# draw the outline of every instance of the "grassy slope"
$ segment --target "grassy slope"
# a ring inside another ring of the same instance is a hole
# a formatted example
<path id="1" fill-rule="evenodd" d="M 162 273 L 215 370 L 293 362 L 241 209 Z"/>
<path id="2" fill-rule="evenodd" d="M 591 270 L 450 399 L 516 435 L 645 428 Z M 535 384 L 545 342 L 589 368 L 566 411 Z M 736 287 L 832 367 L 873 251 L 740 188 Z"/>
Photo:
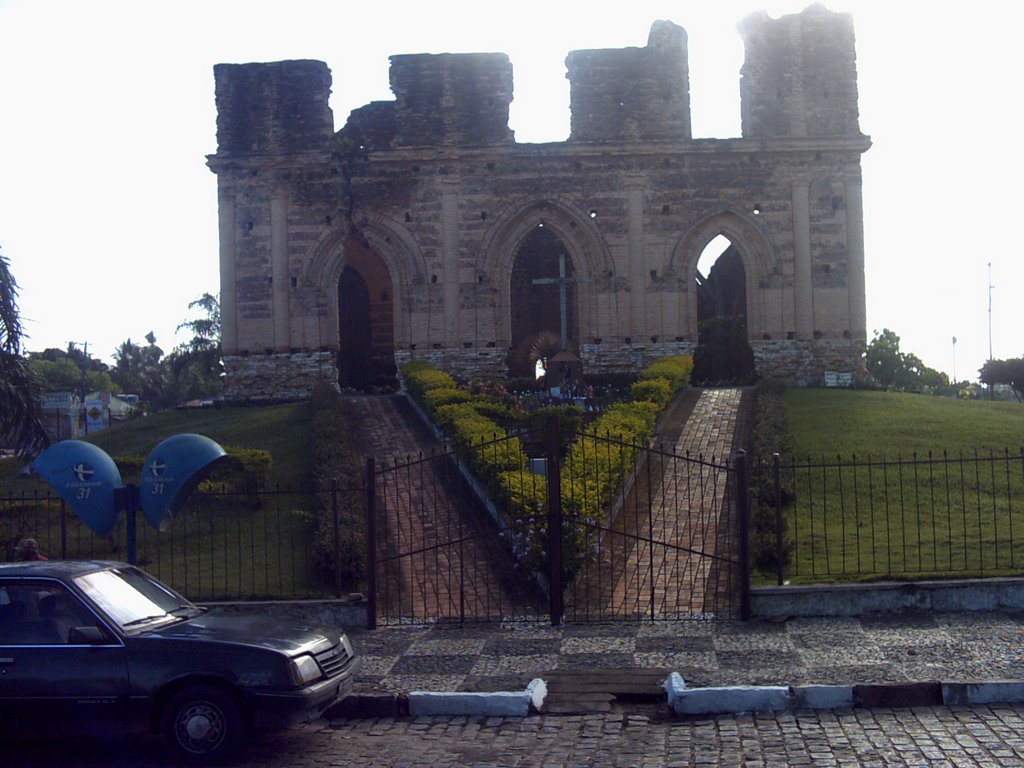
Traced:
<path id="1" fill-rule="evenodd" d="M 118 424 L 88 438 L 112 456 L 135 455 L 144 457 L 163 439 L 179 433 L 198 433 L 215 440 L 230 452 L 231 447 L 268 450 L 273 458 L 271 483 L 299 487 L 308 481 L 309 447 L 309 409 L 307 404 L 287 404 L 266 407 L 229 407 L 191 411 L 166 411 Z M 11 460 L 0 462 L 0 494 L 4 489 L 4 480 L 20 468 L 20 463 Z"/>
<path id="2" fill-rule="evenodd" d="M 1016 454 L 1024 443 L 1024 405 L 1014 403 L 956 400 L 903 393 L 815 389 L 788 389 L 784 397 L 789 428 L 796 456 L 817 458 L 840 455 L 848 459 L 853 453 L 860 457 L 908 457 L 912 452 L 941 454 L 944 449 L 952 454 L 995 451 L 1000 452 L 1005 448 Z"/>
<path id="3" fill-rule="evenodd" d="M 1018 574 L 1017 564 L 1024 562 L 1024 548 L 1009 530 L 1011 513 L 1019 513 L 1021 477 L 1013 460 L 1024 443 L 1024 404 L 963 401 L 900 393 L 801 389 L 784 394 L 788 424 L 796 456 L 817 461 L 851 460 L 911 458 L 911 454 L 940 456 L 945 449 L 951 456 L 1010 452 L 1012 468 L 980 469 L 970 462 L 913 469 L 890 464 L 887 470 L 816 470 L 795 475 L 796 488 L 814 492 L 798 492 L 798 501 L 790 508 L 789 529 L 797 547 L 786 573 L 795 583 L 885 577 L 936 577 Z"/>

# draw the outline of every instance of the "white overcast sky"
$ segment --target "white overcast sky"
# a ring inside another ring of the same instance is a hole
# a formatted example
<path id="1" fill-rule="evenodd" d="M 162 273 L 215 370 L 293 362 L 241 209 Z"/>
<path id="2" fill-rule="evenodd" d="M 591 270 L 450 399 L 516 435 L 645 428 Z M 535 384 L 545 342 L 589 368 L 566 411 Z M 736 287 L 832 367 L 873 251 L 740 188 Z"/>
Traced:
<path id="1" fill-rule="evenodd" d="M 168 352 L 192 298 L 219 290 L 216 178 L 205 166 L 205 156 L 216 151 L 213 64 L 303 58 L 324 59 L 333 70 L 333 106 L 336 128 L 362 103 L 391 99 L 388 81 L 389 54 L 496 51 L 510 54 L 516 81 L 511 123 L 519 142 L 561 141 L 568 135 L 568 90 L 563 59 L 573 49 L 644 46 L 653 20 L 670 19 L 688 30 L 693 135 L 725 138 L 739 135 L 739 71 L 744 53 L 735 23 L 762 8 L 774 16 L 802 10 L 809 2 L 740 0 L 632 0 L 626 3 L 564 2 L 342 2 L 223 0 L 156 2 L 0 0 L 0 245 L 21 288 L 20 304 L 30 350 L 88 341 L 90 353 L 107 361 L 125 338 L 141 341 L 151 329 Z M 857 38 L 861 127 L 874 143 L 863 159 L 868 335 L 887 326 L 901 335 L 903 347 L 932 366 L 971 379 L 988 355 L 989 261 L 992 275 L 992 344 L 995 358 L 1024 355 L 1024 261 L 1015 228 L 1021 219 L 1022 147 L 1019 136 L 1021 4 L 1011 2 L 936 3 L 913 1 L 832 0 L 827 7 L 854 14 Z"/>

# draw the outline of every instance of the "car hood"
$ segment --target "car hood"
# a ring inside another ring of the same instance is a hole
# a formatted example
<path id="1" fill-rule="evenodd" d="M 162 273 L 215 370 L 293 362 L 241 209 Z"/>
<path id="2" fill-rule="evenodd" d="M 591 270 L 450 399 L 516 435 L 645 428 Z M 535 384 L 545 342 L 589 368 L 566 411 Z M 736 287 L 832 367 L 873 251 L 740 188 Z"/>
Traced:
<path id="1" fill-rule="evenodd" d="M 339 629 L 289 621 L 260 614 L 224 612 L 213 609 L 193 618 L 155 629 L 144 634 L 148 637 L 159 637 L 177 640 L 212 641 L 273 650 L 290 656 L 305 652 L 321 651 L 337 643 L 343 632 Z"/>

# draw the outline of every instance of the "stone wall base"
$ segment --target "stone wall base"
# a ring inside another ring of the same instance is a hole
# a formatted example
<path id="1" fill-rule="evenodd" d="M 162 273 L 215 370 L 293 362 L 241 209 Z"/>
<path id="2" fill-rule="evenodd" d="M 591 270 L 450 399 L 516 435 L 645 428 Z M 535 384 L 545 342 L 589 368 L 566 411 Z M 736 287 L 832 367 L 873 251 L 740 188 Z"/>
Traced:
<path id="1" fill-rule="evenodd" d="M 319 381 L 337 386 L 338 375 L 334 352 L 303 352 L 260 355 L 225 356 L 226 384 L 225 398 L 229 401 L 277 401 L 306 399 Z M 759 375 L 797 386 L 823 386 L 826 372 L 852 373 L 855 383 L 866 377 L 862 356 L 863 344 L 844 339 L 818 339 L 813 340 L 751 341 Z M 618 343 L 584 344 L 581 351 L 585 374 L 635 374 L 659 357 L 694 353 L 697 344 L 687 341 L 670 341 L 645 344 L 624 344 Z M 499 348 L 448 348 L 425 350 L 400 350 L 395 352 L 395 363 L 399 366 L 412 360 L 424 360 L 460 379 L 507 377 L 507 350 Z"/>
<path id="2" fill-rule="evenodd" d="M 306 400 L 318 383 L 324 382 L 338 389 L 338 372 L 333 352 L 302 352 L 255 355 L 224 356 L 223 360 L 225 371 L 225 399 L 230 402 L 258 402 Z"/>

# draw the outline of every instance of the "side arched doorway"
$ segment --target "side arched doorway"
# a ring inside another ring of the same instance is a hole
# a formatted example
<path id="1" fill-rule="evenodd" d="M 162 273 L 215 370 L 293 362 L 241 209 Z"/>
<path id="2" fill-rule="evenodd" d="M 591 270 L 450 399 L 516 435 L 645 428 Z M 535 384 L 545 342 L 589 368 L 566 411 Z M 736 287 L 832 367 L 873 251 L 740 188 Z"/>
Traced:
<path id="1" fill-rule="evenodd" d="M 346 264 L 338 281 L 338 308 L 339 342 L 338 366 L 340 386 L 361 389 L 389 385 L 395 376 L 394 347 L 393 286 L 388 268 L 374 250 L 364 246 L 354 246 L 346 254 Z"/>
<path id="2" fill-rule="evenodd" d="M 577 294 L 575 274 L 567 249 L 559 237 L 541 223 L 526 236 L 517 250 L 511 273 L 510 290 L 511 333 L 509 363 L 510 375 L 517 377 L 532 377 L 534 372 L 533 364 L 539 350 L 545 357 L 565 349 L 572 351 L 578 347 Z"/>
<path id="3" fill-rule="evenodd" d="M 747 276 L 742 257 L 736 246 L 726 236 L 719 234 L 705 248 L 696 267 L 695 284 L 697 301 L 698 345 L 694 360 L 693 380 L 698 384 L 747 383 L 756 379 L 754 357 L 748 339 L 747 294 Z"/>

